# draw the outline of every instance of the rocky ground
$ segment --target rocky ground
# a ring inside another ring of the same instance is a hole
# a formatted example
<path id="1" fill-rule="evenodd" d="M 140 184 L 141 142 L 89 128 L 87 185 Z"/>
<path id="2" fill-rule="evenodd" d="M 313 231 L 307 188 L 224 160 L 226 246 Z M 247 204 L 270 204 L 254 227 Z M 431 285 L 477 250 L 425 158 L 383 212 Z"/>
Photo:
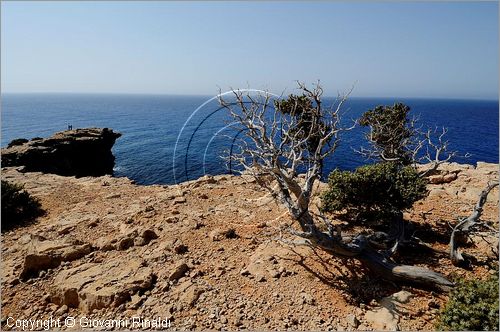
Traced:
<path id="1" fill-rule="evenodd" d="M 138 316 L 149 319 L 159 317 L 171 319 L 171 329 L 344 330 L 400 329 L 405 330 L 432 330 L 439 309 L 446 301 L 448 295 L 388 283 L 367 272 L 356 261 L 334 258 L 305 246 L 291 245 L 292 237 L 279 231 L 280 227 L 291 222 L 286 212 L 249 178 L 230 176 L 205 177 L 178 185 L 166 186 L 139 186 L 125 178 L 101 177 L 78 178 L 38 173 L 21 173 L 11 167 L 2 169 L 2 179 L 24 184 L 26 189 L 40 200 L 47 213 L 35 223 L 2 234 L 2 329 L 7 329 L 6 318 L 24 319 L 65 318 L 69 316 L 78 318 L 115 319 Z M 457 217 L 468 215 L 488 181 L 498 180 L 498 164 L 478 163 L 477 167 L 454 164 L 444 165 L 442 174 L 434 178 L 429 186 L 429 197 L 417 203 L 404 217 L 417 225 L 415 235 L 435 249 L 446 251 L 451 224 L 456 224 Z M 429 267 L 449 277 L 485 278 L 494 271 L 486 263 L 492 253 L 486 239 L 476 236 L 465 250 L 479 259 L 470 270 L 453 267 L 446 255 L 415 252 L 400 258 L 401 262 Z M 498 187 L 492 191 L 485 206 L 483 220 L 498 228 Z"/>

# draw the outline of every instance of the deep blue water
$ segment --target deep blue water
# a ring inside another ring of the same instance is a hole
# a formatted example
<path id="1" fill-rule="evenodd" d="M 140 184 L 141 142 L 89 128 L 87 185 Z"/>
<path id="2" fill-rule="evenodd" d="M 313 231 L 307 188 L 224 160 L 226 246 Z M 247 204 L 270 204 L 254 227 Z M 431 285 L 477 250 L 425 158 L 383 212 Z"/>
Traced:
<path id="1" fill-rule="evenodd" d="M 2 100 L 1 146 L 6 146 L 13 138 L 47 137 L 57 131 L 65 130 L 70 123 L 74 128 L 94 126 L 99 127 L 108 127 L 123 134 L 117 141 L 113 149 L 116 158 L 115 175 L 128 177 L 142 184 L 169 184 L 199 177 L 205 173 L 212 174 L 226 173 L 227 169 L 224 162 L 219 156 L 231 146 L 233 132 L 221 129 L 228 123 L 223 111 L 213 113 L 219 105 L 213 101 L 203 107 L 186 123 L 191 114 L 210 97 L 196 96 L 114 95 L 70 94 L 4 94 Z M 423 126 L 446 126 L 449 130 L 448 137 L 451 149 L 458 150 L 460 154 L 471 153 L 471 157 L 467 159 L 459 157 L 454 161 L 472 163 L 479 161 L 498 162 L 499 150 L 499 114 L 498 101 L 419 99 L 351 98 L 344 107 L 343 123 L 347 124 L 365 111 L 379 105 L 388 105 L 398 101 L 404 102 L 412 108 L 411 114 L 418 115 Z M 352 169 L 366 162 L 352 148 L 359 148 L 363 143 L 363 129 L 357 128 L 342 135 L 342 141 L 337 151 L 325 164 L 325 174 L 335 168 Z M 181 128 L 187 123 L 177 145 L 175 167 L 173 167 L 173 157 L 174 147 Z"/>

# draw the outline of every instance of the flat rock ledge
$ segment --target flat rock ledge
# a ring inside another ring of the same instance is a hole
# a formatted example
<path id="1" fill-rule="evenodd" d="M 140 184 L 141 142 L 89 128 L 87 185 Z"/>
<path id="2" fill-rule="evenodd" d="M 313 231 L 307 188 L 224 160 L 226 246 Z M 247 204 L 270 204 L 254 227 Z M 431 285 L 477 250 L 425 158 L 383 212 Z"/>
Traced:
<path id="1" fill-rule="evenodd" d="M 152 287 L 156 278 L 151 268 L 146 266 L 145 262 L 139 258 L 132 258 L 126 261 L 112 260 L 100 264 L 96 263 L 85 263 L 81 265 L 60 271 L 56 276 L 53 283 L 54 287 L 51 298 L 52 302 L 61 305 L 78 308 L 84 312 L 90 312 L 94 309 L 98 309 L 110 307 L 117 307 L 130 300 L 132 296 L 139 292 L 146 291 Z"/>

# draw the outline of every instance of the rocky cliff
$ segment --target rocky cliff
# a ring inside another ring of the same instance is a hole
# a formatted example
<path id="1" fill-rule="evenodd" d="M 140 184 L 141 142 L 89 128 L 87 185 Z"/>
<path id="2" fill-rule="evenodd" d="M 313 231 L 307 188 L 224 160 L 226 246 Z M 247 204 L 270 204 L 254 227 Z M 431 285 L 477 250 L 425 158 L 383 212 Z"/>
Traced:
<path id="1" fill-rule="evenodd" d="M 14 141 L 6 148 L 1 150 L 1 159 L 2 167 L 13 166 L 22 166 L 23 171 L 31 172 L 36 171 L 46 173 L 51 173 L 66 176 L 98 176 L 112 174 L 115 159 L 111 151 L 116 139 L 122 135 L 107 128 L 84 128 L 59 132 L 48 138 L 44 139 L 40 138 L 29 141 L 20 139 Z"/>
<path id="2" fill-rule="evenodd" d="M 7 232 L 2 237 L 2 328 L 7 330 L 5 317 L 24 319 L 62 318 L 117 319 L 136 316 L 169 318 L 173 330 L 241 329 L 262 330 L 395 330 L 433 330 L 439 307 L 445 303 L 447 295 L 392 284 L 367 273 L 356 261 L 334 258 L 310 247 L 290 245 L 294 237 L 279 232 L 279 227 L 291 222 L 286 211 L 249 177 L 211 176 L 173 186 L 137 186 L 127 179 L 107 176 L 78 178 L 38 173 L 21 173 L 14 168 L 4 168 L 2 179 L 22 184 L 33 195 L 39 198 L 47 213 L 34 224 Z M 416 204 L 404 217 L 416 224 L 416 236 L 434 248 L 446 252 L 450 224 L 456 223 L 457 217 L 469 214 L 480 192 L 488 181 L 498 180 L 498 165 L 479 162 L 477 166 L 450 164 L 441 166 L 443 179 L 435 178 L 429 186 L 430 196 Z M 428 267 L 449 276 L 458 275 L 470 278 L 483 278 L 494 272 L 486 264 L 476 264 L 469 270 L 454 267 L 447 256 L 416 253 L 405 258 L 409 263 Z M 498 227 L 498 187 L 489 195 L 482 219 L 493 227 Z M 493 253 L 484 239 L 478 237 L 465 249 L 481 261 Z"/>

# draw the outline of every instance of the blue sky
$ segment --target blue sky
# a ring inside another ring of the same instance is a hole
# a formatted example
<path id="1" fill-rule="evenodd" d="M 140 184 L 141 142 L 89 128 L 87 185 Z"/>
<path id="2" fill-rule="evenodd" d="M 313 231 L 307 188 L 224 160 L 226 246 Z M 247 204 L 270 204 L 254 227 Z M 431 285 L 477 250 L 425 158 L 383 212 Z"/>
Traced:
<path id="1" fill-rule="evenodd" d="M 293 91 L 296 79 L 310 83 L 320 79 L 327 95 L 334 95 L 355 85 L 353 96 L 474 98 L 498 98 L 498 49 L 498 2 L 424 2 L 420 3 L 388 2 L 373 3 L 363 2 L 211 2 L 104 2 L 2 2 L 1 16 L 1 80 L 3 92 L 76 92 L 182 94 L 215 94 L 219 88 L 240 87 L 264 88 L 274 92 Z"/>

